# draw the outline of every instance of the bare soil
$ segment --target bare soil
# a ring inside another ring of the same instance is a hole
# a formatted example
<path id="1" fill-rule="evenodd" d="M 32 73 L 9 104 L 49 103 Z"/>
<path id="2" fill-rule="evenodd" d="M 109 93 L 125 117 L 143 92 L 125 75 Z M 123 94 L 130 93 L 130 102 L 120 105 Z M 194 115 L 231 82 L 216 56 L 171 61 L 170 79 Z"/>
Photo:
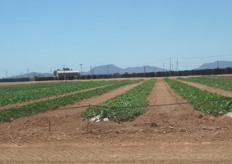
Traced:
<path id="1" fill-rule="evenodd" d="M 219 75 L 204 75 L 200 77 L 214 78 L 217 78 L 230 79 L 232 78 L 232 75 L 230 74 L 223 74 Z"/>
<path id="2" fill-rule="evenodd" d="M 0 161 L 3 163 L 110 163 L 209 163 L 231 163 L 232 159 L 232 119 L 225 116 L 221 117 L 215 117 L 207 115 L 195 110 L 189 104 L 180 104 L 185 101 L 173 92 L 163 80 L 158 81 L 149 98 L 150 106 L 145 114 L 133 120 L 126 122 L 113 122 L 89 123 L 81 118 L 81 113 L 87 108 L 82 105 L 94 104 L 98 104 L 123 93 L 136 86 L 136 84 L 124 87 L 100 96 L 88 99 L 73 105 L 63 107 L 57 110 L 39 114 L 34 116 L 26 117 L 16 120 L 10 123 L 5 123 L 0 125 Z"/>

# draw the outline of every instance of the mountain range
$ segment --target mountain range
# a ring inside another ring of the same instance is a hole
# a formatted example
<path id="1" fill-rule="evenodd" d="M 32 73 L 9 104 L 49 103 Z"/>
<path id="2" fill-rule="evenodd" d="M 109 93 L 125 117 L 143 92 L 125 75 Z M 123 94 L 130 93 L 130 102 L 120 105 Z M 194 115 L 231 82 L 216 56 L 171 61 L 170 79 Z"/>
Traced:
<path id="1" fill-rule="evenodd" d="M 159 72 L 164 70 L 162 69 L 157 67 L 151 66 L 134 67 L 129 67 L 124 69 L 119 67 L 112 64 L 108 64 L 110 65 L 106 65 L 98 66 L 93 68 L 89 71 L 82 74 L 88 75 L 95 74 L 95 75 L 110 74 L 117 74 L 115 73 L 122 74 L 126 73 L 130 74 L 135 73 L 154 72 Z"/>
<path id="2" fill-rule="evenodd" d="M 82 75 L 90 75 L 92 74 L 97 75 L 110 74 L 114 74 L 118 73 L 121 74 L 128 73 L 130 74 L 135 73 L 154 72 L 160 72 L 165 71 L 161 68 L 160 68 L 152 66 L 132 67 L 129 67 L 124 69 L 119 67 L 112 64 L 108 64 L 110 65 L 106 65 L 98 66 L 93 68 L 87 72 L 83 72 Z M 217 61 L 210 63 L 206 63 L 195 69 L 195 70 L 210 69 L 221 68 L 225 68 L 232 67 L 232 61 Z M 49 77 L 53 76 L 53 74 L 47 73 L 40 73 L 32 72 L 28 74 L 23 74 L 15 76 L 9 77 L 12 78 L 19 78 L 28 77 L 32 78 L 37 77 Z M 164 70 L 167 71 L 169 70 Z"/>
<path id="3" fill-rule="evenodd" d="M 121 74 L 128 73 L 130 74 L 135 73 L 154 72 L 158 72 L 168 71 L 170 70 L 164 70 L 161 68 L 156 67 L 152 66 L 134 67 L 129 67 L 125 69 L 118 67 L 112 64 L 108 65 L 106 65 L 95 67 L 91 70 L 87 72 L 83 73 L 83 74 L 87 75 L 96 74 L 94 75 L 107 74 L 113 74 L 117 73 Z M 206 63 L 202 65 L 198 68 L 196 68 L 196 70 L 209 69 L 221 68 L 225 68 L 232 67 L 232 61 L 217 61 L 210 63 Z"/>
<path id="4" fill-rule="evenodd" d="M 23 74 L 10 77 L 11 78 L 27 78 L 30 77 L 28 78 L 41 77 L 51 77 L 54 75 L 49 73 L 43 73 L 31 72 L 28 74 Z"/>
<path id="5" fill-rule="evenodd" d="M 202 65 L 198 68 L 195 68 L 199 70 L 206 69 L 210 69 L 221 68 L 225 68 L 232 67 L 232 61 L 217 61 L 210 63 L 206 63 Z"/>

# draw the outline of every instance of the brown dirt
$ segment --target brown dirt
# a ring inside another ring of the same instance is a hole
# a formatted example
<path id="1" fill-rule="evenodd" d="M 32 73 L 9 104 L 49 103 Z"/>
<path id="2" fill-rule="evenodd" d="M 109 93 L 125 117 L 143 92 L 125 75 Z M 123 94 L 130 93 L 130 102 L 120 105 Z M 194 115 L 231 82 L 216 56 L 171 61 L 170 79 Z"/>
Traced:
<path id="1" fill-rule="evenodd" d="M 223 74 L 219 75 L 204 75 L 200 77 L 214 78 L 218 78 L 231 79 L 232 77 L 232 75 L 230 74 Z"/>
<path id="2" fill-rule="evenodd" d="M 184 81 L 182 80 L 177 80 L 176 78 L 176 80 L 181 82 L 192 86 L 198 88 L 202 90 L 208 91 L 214 93 L 215 93 L 228 97 L 232 97 L 232 91 L 229 91 L 214 87 L 212 87 L 205 85 L 197 83 Z"/>
<path id="3" fill-rule="evenodd" d="M 155 105 L 148 108 L 145 114 L 130 122 L 105 122 L 90 124 L 80 118 L 80 114 L 86 108 L 77 108 L 83 105 L 93 104 L 97 104 L 122 93 L 130 89 L 136 85 L 127 86 L 105 94 L 100 96 L 97 96 L 68 107 L 16 120 L 10 123 L 0 124 L 0 158 L 3 163 L 110 163 L 209 163 L 230 163 L 232 160 L 232 120 L 227 117 L 215 117 L 207 115 L 195 110 L 188 104 L 181 105 L 182 99 L 171 90 L 163 80 L 159 80 L 156 85 L 149 98 L 150 105 Z M 49 121 L 51 124 L 51 132 L 49 132 Z M 164 105 L 166 104 L 176 104 L 174 105 Z"/>

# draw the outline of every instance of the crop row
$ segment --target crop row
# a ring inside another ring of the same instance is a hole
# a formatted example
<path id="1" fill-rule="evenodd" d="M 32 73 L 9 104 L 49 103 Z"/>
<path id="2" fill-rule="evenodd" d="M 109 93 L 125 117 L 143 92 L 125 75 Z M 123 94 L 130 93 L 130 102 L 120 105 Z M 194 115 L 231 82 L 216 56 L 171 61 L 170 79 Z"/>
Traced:
<path id="1" fill-rule="evenodd" d="M 13 104 L 21 102 L 26 102 L 28 101 L 46 97 L 55 96 L 62 94 L 73 92 L 96 87 L 103 86 L 111 84 L 115 84 L 119 82 L 117 81 L 91 81 L 87 82 L 73 82 L 61 83 L 43 84 L 22 86 L 6 87 L 0 88 L 0 106 L 4 106 L 9 104 Z"/>
<path id="2" fill-rule="evenodd" d="M 231 98 L 225 97 L 218 94 L 205 91 L 199 89 L 177 81 L 169 79 L 166 79 L 166 81 L 170 86 L 173 89 L 180 95 L 193 105 L 196 109 L 209 114 L 215 115 L 215 116 L 224 114 L 230 112 L 232 112 L 232 102 Z"/>
<path id="3" fill-rule="evenodd" d="M 218 79 L 214 78 L 178 78 L 181 80 L 192 82 L 198 83 L 206 85 L 213 87 L 219 88 L 227 90 L 232 90 L 232 80 L 230 79 L 216 78 Z"/>
<path id="4" fill-rule="evenodd" d="M 118 82 L 115 84 L 107 86 L 102 88 L 98 88 L 90 91 L 87 91 L 72 95 L 66 96 L 59 98 L 51 100 L 44 101 L 28 105 L 20 107 L 15 108 L 11 108 L 7 110 L 1 110 L 0 113 L 0 122 L 6 122 L 11 121 L 18 118 L 35 114 L 49 110 L 52 110 L 58 108 L 58 107 L 73 103 L 84 99 L 89 98 L 93 96 L 100 95 L 120 87 L 138 82 L 139 80 L 134 81 L 128 80 L 129 81 L 124 81 Z"/>
<path id="5" fill-rule="evenodd" d="M 87 118 L 92 118 L 100 115 L 100 118 L 107 118 L 112 120 L 123 121 L 124 121 L 135 118 L 135 117 L 140 115 L 144 113 L 146 108 L 148 104 L 147 98 L 155 84 L 155 80 L 150 80 L 146 82 L 121 95 L 107 101 L 99 105 L 90 107 L 84 112 L 82 113 L 82 117 Z"/>

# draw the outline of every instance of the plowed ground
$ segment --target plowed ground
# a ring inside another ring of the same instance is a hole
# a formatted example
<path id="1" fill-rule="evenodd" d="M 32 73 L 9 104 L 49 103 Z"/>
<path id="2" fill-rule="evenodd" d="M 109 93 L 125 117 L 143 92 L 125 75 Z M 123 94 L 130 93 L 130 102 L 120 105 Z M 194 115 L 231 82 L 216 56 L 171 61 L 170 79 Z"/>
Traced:
<path id="1" fill-rule="evenodd" d="M 150 106 L 145 114 L 133 120 L 126 122 L 104 122 L 91 124 L 83 121 L 80 115 L 86 108 L 81 106 L 91 104 L 98 104 L 123 93 L 137 85 L 126 86 L 100 96 L 94 97 L 71 106 L 64 107 L 57 110 L 19 119 L 12 122 L 0 125 L 0 160 L 3 163 L 110 163 L 193 163 L 232 163 L 232 120 L 225 116 L 216 118 L 202 113 L 195 110 L 188 104 L 181 104 L 185 101 L 171 90 L 163 80 L 159 80 L 152 92 L 149 99 Z"/>

